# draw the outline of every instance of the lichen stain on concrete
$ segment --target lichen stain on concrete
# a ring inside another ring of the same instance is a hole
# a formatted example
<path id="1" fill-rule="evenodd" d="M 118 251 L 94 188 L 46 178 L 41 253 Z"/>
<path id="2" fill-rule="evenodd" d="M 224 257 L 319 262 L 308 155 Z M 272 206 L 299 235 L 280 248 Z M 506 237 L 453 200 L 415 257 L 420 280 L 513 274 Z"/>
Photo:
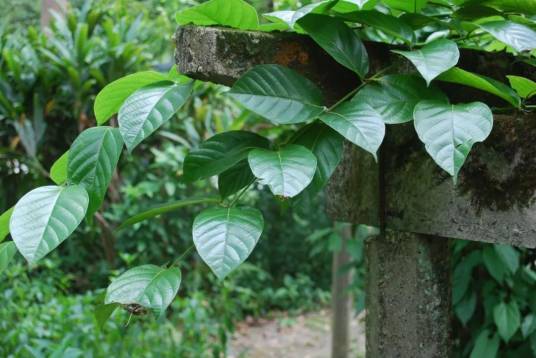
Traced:
<path id="1" fill-rule="evenodd" d="M 301 66 L 308 65 L 310 61 L 310 57 L 308 52 L 304 49 L 302 44 L 292 41 L 282 42 L 278 48 L 274 58 L 275 62 L 281 65 L 286 66 Z"/>
<path id="2" fill-rule="evenodd" d="M 509 210 L 513 208 L 526 208 L 535 204 L 536 184 L 536 115 L 518 117 L 496 116 L 493 130 L 489 138 L 483 143 L 476 145 L 461 172 L 458 188 L 463 194 L 469 194 L 473 205 L 479 210 L 486 208 L 503 211 Z"/>

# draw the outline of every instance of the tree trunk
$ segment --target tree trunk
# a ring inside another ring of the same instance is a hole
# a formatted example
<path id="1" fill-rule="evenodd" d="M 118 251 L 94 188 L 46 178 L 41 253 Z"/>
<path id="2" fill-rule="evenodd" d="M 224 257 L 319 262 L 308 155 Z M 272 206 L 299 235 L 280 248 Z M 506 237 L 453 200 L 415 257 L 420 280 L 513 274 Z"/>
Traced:
<path id="1" fill-rule="evenodd" d="M 348 266 L 351 260 L 351 258 L 347 250 L 347 242 L 353 237 L 353 225 L 345 224 L 339 233 L 341 237 L 341 245 L 340 250 L 333 253 L 332 276 L 332 358 L 347 358 L 349 353 L 350 347 L 349 336 L 351 311 L 352 303 L 351 296 L 348 289 L 352 278 L 352 273 Z"/>
<path id="2" fill-rule="evenodd" d="M 67 10 L 67 6 L 68 0 L 42 0 L 41 11 L 41 19 L 40 17 L 41 27 L 43 30 L 49 28 L 51 22 L 53 18 L 52 14 L 55 12 L 61 15 L 61 16 L 65 16 Z"/>

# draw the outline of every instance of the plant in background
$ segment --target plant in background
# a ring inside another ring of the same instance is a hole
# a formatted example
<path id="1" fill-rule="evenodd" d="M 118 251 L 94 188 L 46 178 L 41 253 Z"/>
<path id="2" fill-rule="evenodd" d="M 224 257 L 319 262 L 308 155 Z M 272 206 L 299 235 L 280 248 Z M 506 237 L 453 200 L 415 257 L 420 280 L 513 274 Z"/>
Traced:
<path id="1" fill-rule="evenodd" d="M 248 30 L 291 30 L 307 34 L 339 63 L 355 73 L 361 83 L 335 104 L 327 106 L 320 89 L 308 79 L 285 67 L 268 64 L 255 67 L 242 76 L 228 92 L 229 96 L 282 131 L 270 138 L 240 128 L 215 135 L 189 151 L 184 160 L 182 181 L 190 183 L 218 176 L 219 198 L 206 197 L 172 203 L 142 214 L 142 220 L 191 203 L 211 205 L 196 216 L 193 223 L 193 245 L 203 260 L 221 280 L 248 258 L 261 237 L 265 220 L 257 208 L 240 205 L 249 189 L 266 185 L 278 200 L 293 202 L 321 191 L 341 159 L 344 138 L 376 157 L 388 126 L 411 122 L 432 159 L 455 180 L 473 145 L 486 139 L 493 128 L 493 109 L 481 102 L 451 104 L 448 98 L 434 83 L 440 81 L 477 88 L 497 96 L 512 110 L 529 111 L 535 109 L 529 100 L 536 92 L 536 84 L 526 77 L 509 76 L 511 85 L 456 67 L 460 56 L 459 47 L 484 51 L 508 51 L 518 60 L 533 65 L 536 38 L 533 3 L 489 0 L 476 4 L 462 1 L 426 0 L 404 2 L 387 0 L 379 1 L 330 0 L 308 5 L 296 11 L 282 11 L 266 14 L 270 24 L 260 23 L 255 9 L 242 0 L 212 0 L 177 13 L 178 24 L 219 25 Z M 170 119 L 188 100 L 194 87 L 191 80 L 173 71 L 167 74 L 145 71 L 122 78 L 105 87 L 95 100 L 95 117 L 99 126 L 82 132 L 52 171 L 56 185 L 41 187 L 26 194 L 1 220 L 8 221 L 13 241 L 3 245 L 4 252 L 12 253 L 15 246 L 29 263 L 34 263 L 67 239 L 85 217 L 90 217 L 100 207 L 124 145 L 131 156 L 142 142 Z M 160 314 L 170 305 L 181 284 L 180 258 L 163 266 L 145 265 L 131 268 L 114 280 L 108 289 L 103 309 L 110 314 L 117 306 L 145 308 Z M 415 67 L 416 73 L 412 75 L 393 67 L 385 68 L 369 77 L 369 58 L 362 40 L 380 41 L 397 47 L 392 51 L 408 59 Z M 500 336 L 507 342 L 514 335 L 519 305 L 505 299 L 493 307 L 493 316 Z M 483 330 L 474 345 L 471 353 L 477 357 L 481 346 L 489 348 L 487 331 Z M 117 112 L 118 128 L 105 125 Z"/>

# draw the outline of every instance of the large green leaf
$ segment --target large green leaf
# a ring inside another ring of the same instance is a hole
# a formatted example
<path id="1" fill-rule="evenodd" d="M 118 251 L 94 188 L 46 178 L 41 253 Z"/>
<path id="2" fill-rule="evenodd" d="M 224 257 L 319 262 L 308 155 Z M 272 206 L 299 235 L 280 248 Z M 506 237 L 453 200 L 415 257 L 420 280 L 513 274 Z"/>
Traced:
<path id="1" fill-rule="evenodd" d="M 207 204 L 211 203 L 215 204 L 219 202 L 219 198 L 215 197 L 208 197 L 204 198 L 195 198 L 180 200 L 160 205 L 135 215 L 129 218 L 122 223 L 116 230 L 118 231 L 135 224 L 143 221 L 148 220 L 153 218 L 179 209 L 184 207 L 194 205 Z"/>
<path id="2" fill-rule="evenodd" d="M 532 15 L 536 15 L 536 2 L 533 0 L 480 0 L 483 4 L 491 6 L 497 9 L 502 10 L 508 12 L 521 13 L 527 15 L 527 16 Z"/>
<path id="3" fill-rule="evenodd" d="M 425 145 L 427 151 L 438 165 L 455 178 L 474 144 L 485 140 L 491 132 L 493 125 L 493 114 L 487 105 L 477 102 L 466 104 L 453 105 L 435 101 L 422 101 L 417 104 L 414 114 L 415 126 L 419 138 Z"/>
<path id="4" fill-rule="evenodd" d="M 118 112 L 124 101 L 133 93 L 140 88 L 157 82 L 166 81 L 166 75 L 155 71 L 143 71 L 123 77 L 109 84 L 100 91 L 95 100 L 94 107 L 95 116 L 98 124 L 100 125 L 105 123 L 111 116 Z"/>
<path id="5" fill-rule="evenodd" d="M 525 51 L 531 51 L 536 49 L 536 31 L 535 31 L 528 27 L 520 24 L 509 21 L 493 21 L 480 24 L 480 27 L 498 40 L 520 52 Z"/>
<path id="6" fill-rule="evenodd" d="M 1 215 L 0 216 L 0 242 L 2 242 L 7 236 L 10 232 L 9 226 L 9 222 L 13 212 L 14 208 L 11 208 L 5 212 Z"/>
<path id="7" fill-rule="evenodd" d="M 262 215 L 257 209 L 249 208 L 213 208 L 202 211 L 195 219 L 193 225 L 193 240 L 196 247 L 197 251 L 203 260 L 212 270 L 218 278 L 223 279 L 243 262 L 247 259 L 256 245 L 263 231 L 264 221 Z"/>
<path id="8" fill-rule="evenodd" d="M 511 274 L 515 274 L 519 267 L 520 263 L 519 252 L 513 247 L 509 245 L 503 245 L 495 244 L 494 249 L 502 262 L 506 267 Z"/>
<path id="9" fill-rule="evenodd" d="M 536 82 L 533 81 L 527 78 L 522 77 L 518 76 L 510 75 L 507 77 L 510 83 L 512 88 L 517 92 L 520 97 L 525 98 L 530 98 L 536 95 Z"/>
<path id="10" fill-rule="evenodd" d="M 502 283 L 504 279 L 508 272 L 508 268 L 501 259 L 495 249 L 493 245 L 489 245 L 484 248 L 482 252 L 482 258 L 486 268 L 488 272 L 497 282 Z"/>
<path id="11" fill-rule="evenodd" d="M 255 181 L 255 177 L 252 172 L 246 159 L 241 161 L 232 167 L 221 173 L 218 177 L 218 189 L 220 194 L 223 199 L 235 193 L 249 185 Z"/>
<path id="12" fill-rule="evenodd" d="M 424 46 L 420 49 L 412 51 L 393 51 L 407 58 L 412 62 L 428 84 L 440 74 L 455 66 L 458 62 L 460 54 L 456 43 L 450 40 L 444 39 L 438 39 Z"/>
<path id="13" fill-rule="evenodd" d="M 313 195 L 322 190 L 340 162 L 343 154 L 343 137 L 326 125 L 320 122 L 314 122 L 301 129 L 293 140 L 292 143 L 304 146 L 312 152 L 317 159 L 317 168 L 312 183 L 308 186 L 307 191 Z"/>
<path id="14" fill-rule="evenodd" d="M 346 25 L 344 21 L 324 15 L 311 14 L 300 19 L 298 23 L 313 39 L 318 44 L 338 62 L 358 74 L 361 79 L 365 77 L 369 70 L 369 66 L 368 55 L 365 47 L 357 35 L 356 32 Z"/>
<path id="15" fill-rule="evenodd" d="M 68 166 L 68 177 L 71 183 L 79 184 L 85 187 L 89 195 L 90 200 L 87 215 L 91 215 L 97 211 L 101 205 L 103 201 L 117 164 L 120 157 L 123 146 L 123 142 L 118 129 L 105 126 L 90 128 L 82 132 L 73 143 L 69 151 Z"/>
<path id="16" fill-rule="evenodd" d="M 495 306 L 493 312 L 494 321 L 497 327 L 499 334 L 504 341 L 508 342 L 517 331 L 520 328 L 521 320 L 519 308 L 516 301 L 512 300 L 508 303 L 502 302 Z"/>
<path id="17" fill-rule="evenodd" d="M 50 170 L 50 177 L 55 184 L 60 185 L 64 184 L 67 179 L 68 174 L 67 170 L 69 151 L 66 151 L 61 157 L 54 162 Z"/>
<path id="18" fill-rule="evenodd" d="M 120 109 L 118 117 L 120 132 L 129 151 L 131 151 L 142 141 L 155 131 L 163 124 L 171 118 L 186 101 L 190 94 L 192 87 L 192 83 L 186 84 L 179 84 L 171 82 L 161 82 L 141 88 L 128 97 Z"/>
<path id="19" fill-rule="evenodd" d="M 274 195 L 291 198 L 297 195 L 305 189 L 311 182 L 315 174 L 317 164 L 317 160 L 315 156 L 311 151 L 304 147 L 299 145 L 288 145 L 276 151 L 261 149 L 252 150 L 249 154 L 248 161 L 253 174 L 259 179 L 262 184 L 268 185 Z"/>
<path id="20" fill-rule="evenodd" d="M 385 4 L 394 9 L 400 10 L 408 12 L 417 13 L 421 10 L 423 9 L 427 2 L 427 0 L 382 0 Z"/>
<path id="21" fill-rule="evenodd" d="M 157 313 L 162 314 L 171 303 L 176 295 L 179 289 L 181 281 L 181 273 L 178 268 L 172 267 L 167 269 L 153 265 L 143 265 L 131 269 L 122 274 L 113 281 L 107 289 L 105 300 L 105 304 L 118 303 L 124 305 L 130 305 L 135 304 L 149 309 Z"/>
<path id="22" fill-rule="evenodd" d="M 34 263 L 46 255 L 64 241 L 78 226 L 85 216 L 89 201 L 88 194 L 82 186 L 74 185 L 64 187 L 48 186 L 35 189 L 23 196 L 15 206 L 10 222 L 11 235 L 19 251 L 29 263 Z"/>
<path id="23" fill-rule="evenodd" d="M 277 65 L 259 65 L 250 70 L 237 81 L 229 93 L 231 97 L 235 99 L 250 110 L 277 124 L 300 123 L 315 117 L 324 111 L 322 93 L 313 83 L 293 70 Z"/>
<path id="24" fill-rule="evenodd" d="M 408 122 L 413 120 L 413 112 L 416 104 L 422 100 L 434 100 L 448 102 L 448 98 L 440 91 L 433 86 L 427 87 L 425 82 L 417 76 L 411 75 L 389 75 L 383 77 L 378 81 L 366 85 L 352 100 L 356 102 L 364 102 L 371 106 L 375 111 L 379 113 L 384 122 L 388 124 L 396 124 Z"/>
<path id="25" fill-rule="evenodd" d="M 285 23 L 292 29 L 293 29 L 297 21 L 309 14 L 320 13 L 320 14 L 325 13 L 334 5 L 337 3 L 337 0 L 326 0 L 307 5 L 295 11 L 291 11 L 287 10 L 277 11 L 264 14 L 263 16 L 272 21 L 280 21 Z"/>
<path id="26" fill-rule="evenodd" d="M 499 336 L 495 333 L 491 338 L 491 332 L 487 330 L 483 330 L 476 339 L 475 344 L 471 352 L 470 358 L 496 358 L 499 348 L 500 342 Z"/>
<path id="27" fill-rule="evenodd" d="M 367 103 L 360 101 L 350 101 L 340 104 L 332 110 L 322 115 L 320 119 L 351 142 L 369 152 L 377 159 L 377 152 L 382 142 L 385 135 L 385 124 L 382 118 L 382 115 Z"/>
<path id="28" fill-rule="evenodd" d="M 15 245 L 14 242 L 10 241 L 10 242 L 1 243 L 0 246 L 0 274 L 7 268 L 10 262 L 13 258 L 14 257 L 17 250 Z"/>
<path id="29" fill-rule="evenodd" d="M 242 0 L 212 0 L 196 6 L 184 9 L 176 14 L 176 20 L 179 25 L 192 24 L 205 26 L 216 25 L 226 26 L 244 30 L 256 30 L 259 26 L 258 16 L 254 7 Z"/>
<path id="30" fill-rule="evenodd" d="M 196 149 L 191 150 L 185 159 L 183 169 L 184 175 L 183 177 L 186 182 L 190 182 L 201 179 L 217 175 L 229 169 L 239 162 L 247 158 L 249 151 L 255 148 L 267 148 L 270 142 L 265 138 L 261 136 L 250 132 L 242 131 L 229 131 L 214 136 L 205 141 Z"/>
<path id="31" fill-rule="evenodd" d="M 411 26 L 403 20 L 394 16 L 371 10 L 372 11 L 361 11 L 353 12 L 341 15 L 341 17 L 347 21 L 356 22 L 370 26 L 398 39 L 410 44 L 414 41 L 414 32 Z"/>
<path id="32" fill-rule="evenodd" d="M 491 93 L 503 99 L 513 105 L 514 107 L 519 108 L 521 104 L 520 97 L 508 86 L 500 82 L 488 77 L 469 72 L 457 67 L 455 67 L 437 77 L 439 80 L 452 83 L 460 84 L 468 86 Z"/>

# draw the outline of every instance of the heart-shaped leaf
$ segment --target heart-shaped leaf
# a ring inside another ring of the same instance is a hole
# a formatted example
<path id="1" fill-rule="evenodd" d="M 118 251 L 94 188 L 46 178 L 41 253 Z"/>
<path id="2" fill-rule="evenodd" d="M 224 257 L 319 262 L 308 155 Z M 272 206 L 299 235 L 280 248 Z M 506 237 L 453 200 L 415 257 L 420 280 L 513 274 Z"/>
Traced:
<path id="1" fill-rule="evenodd" d="M 90 202 L 87 212 L 87 216 L 91 215 L 97 211 L 101 205 L 103 201 L 110 182 L 121 154 L 123 143 L 121 136 L 118 129 L 105 126 L 90 128 L 82 132 L 73 143 L 69 151 L 68 164 L 68 177 L 71 183 L 79 184 L 85 187 L 89 195 Z"/>
<path id="2" fill-rule="evenodd" d="M 343 149 L 343 137 L 326 125 L 320 122 L 314 122 L 301 129 L 296 135 L 292 142 L 305 147 L 313 153 L 317 159 L 317 168 L 312 183 L 308 186 L 307 190 L 311 195 L 315 195 L 323 189 L 331 176 L 342 159 Z"/>
<path id="3" fill-rule="evenodd" d="M 14 242 L 9 241 L 11 242 L 1 243 L 0 246 L 0 274 L 6 269 L 17 251 L 16 247 L 14 243 Z"/>
<path id="4" fill-rule="evenodd" d="M 413 120 L 413 112 L 416 104 L 422 100 L 434 100 L 448 102 L 448 98 L 443 93 L 433 86 L 427 87 L 425 82 L 417 76 L 411 75 L 390 75 L 382 77 L 378 82 L 373 82 L 365 86 L 352 100 L 356 102 L 364 102 L 371 106 L 381 117 L 386 124 L 396 124 L 408 122 Z"/>
<path id="5" fill-rule="evenodd" d="M 495 306 L 493 311 L 493 315 L 495 323 L 497 327 L 499 334 L 504 341 L 508 342 L 517 331 L 520 326 L 521 320 L 519 308 L 515 300 L 513 300 L 508 303 L 502 302 Z"/>
<path id="6" fill-rule="evenodd" d="M 195 219 L 193 225 L 193 238 L 197 251 L 203 260 L 212 270 L 218 278 L 223 279 L 243 262 L 247 259 L 256 245 L 262 233 L 264 225 L 264 221 L 262 215 L 257 209 L 249 208 L 213 208 L 202 211 Z"/>
<path id="7" fill-rule="evenodd" d="M 324 15 L 310 14 L 300 19 L 298 23 L 313 39 L 318 44 L 338 62 L 358 74 L 360 78 L 364 78 L 368 72 L 369 68 L 368 54 L 364 45 L 354 30 L 347 26 L 344 21 Z"/>
<path id="8" fill-rule="evenodd" d="M 64 184 L 67 179 L 68 173 L 67 174 L 68 157 L 69 153 L 67 150 L 60 158 L 55 161 L 50 170 L 50 177 L 55 184 L 60 185 Z"/>
<path id="9" fill-rule="evenodd" d="M 153 265 L 143 265 L 131 269 L 127 271 L 114 280 L 106 290 L 105 304 L 109 304 L 118 303 L 124 305 L 128 305 L 135 304 L 151 310 L 157 313 L 162 314 L 171 303 L 176 295 L 179 289 L 181 281 L 181 273 L 178 268 L 172 267 L 167 269 Z"/>
<path id="10" fill-rule="evenodd" d="M 258 16 L 254 7 L 242 0 L 211 0 L 196 6 L 187 8 L 181 11 L 176 14 L 176 20 L 179 25 L 192 24 L 204 26 L 217 25 L 226 26 L 243 30 L 257 30 L 259 26 Z"/>
<path id="11" fill-rule="evenodd" d="M 95 116 L 98 124 L 101 125 L 105 123 L 111 116 L 118 112 L 123 103 L 132 93 L 141 88 L 148 85 L 167 80 L 166 75 L 155 71 L 143 71 L 126 76 L 114 81 L 103 88 L 99 93 L 95 99 L 94 108 Z"/>
<path id="12" fill-rule="evenodd" d="M 488 77 L 469 72 L 457 67 L 455 67 L 437 77 L 439 80 L 452 83 L 460 84 L 468 86 L 491 93 L 503 99 L 513 105 L 514 107 L 519 108 L 521 104 L 520 97 L 508 86 L 500 82 Z"/>
<path id="13" fill-rule="evenodd" d="M 23 196 L 15 206 L 10 222 L 11 235 L 19 251 L 29 263 L 34 263 L 46 255 L 64 241 L 78 226 L 85 216 L 89 201 L 88 194 L 82 186 L 74 185 L 64 187 L 48 186 L 35 189 Z"/>
<path id="14" fill-rule="evenodd" d="M 536 82 L 524 77 L 509 75 L 511 76 L 507 76 L 512 88 L 517 92 L 520 97 L 525 98 L 530 98 L 536 95 Z"/>
<path id="15" fill-rule="evenodd" d="M 466 159 L 472 146 L 476 143 L 484 141 L 490 135 L 493 125 L 493 114 L 487 105 L 477 102 L 466 104 L 452 105 L 434 101 L 421 101 L 415 108 L 414 117 L 416 130 L 420 139 L 425 145 L 427 151 L 437 164 L 456 179 L 458 173 Z"/>
<path id="16" fill-rule="evenodd" d="M 411 26 L 403 20 L 394 16 L 382 13 L 378 11 L 370 10 L 372 11 L 357 11 L 341 15 L 340 17 L 347 21 L 356 22 L 372 27 L 398 39 L 410 44 L 414 41 L 414 32 Z"/>
<path id="17" fill-rule="evenodd" d="M 190 94 L 193 84 L 179 84 L 171 82 L 161 82 L 141 88 L 128 97 L 120 109 L 118 117 L 120 132 L 129 151 L 131 151 L 142 141 L 155 131 L 163 124 L 171 118 L 186 101 Z"/>
<path id="18" fill-rule="evenodd" d="M 217 175 L 229 169 L 239 162 L 246 159 L 249 151 L 255 148 L 267 148 L 270 142 L 265 138 L 261 136 L 250 132 L 242 131 L 229 131 L 214 136 L 205 141 L 196 149 L 191 150 L 184 160 L 184 181 L 189 182 Z"/>
<path id="19" fill-rule="evenodd" d="M 298 145 L 288 145 L 276 151 L 260 149 L 253 150 L 249 153 L 248 160 L 251 169 L 254 175 L 259 179 L 262 184 L 268 185 L 274 195 L 291 198 L 297 195 L 305 189 L 311 182 L 315 174 L 317 164 L 317 160 L 313 153 L 305 147 Z"/>
<path id="20" fill-rule="evenodd" d="M 293 70 L 277 65 L 259 65 L 250 70 L 237 81 L 228 94 L 250 110 L 277 124 L 301 123 L 317 116 L 324 111 L 322 93 L 313 83 Z"/>
<path id="21" fill-rule="evenodd" d="M 480 27 L 498 40 L 520 52 L 525 51 L 531 51 L 536 49 L 536 31 L 535 31 L 528 27 L 520 24 L 509 21 L 493 21 L 480 24 Z"/>
<path id="22" fill-rule="evenodd" d="M 249 185 L 255 181 L 255 177 L 252 172 L 247 161 L 248 160 L 243 160 L 227 170 L 221 173 L 218 177 L 218 189 L 220 194 L 223 199 L 235 193 Z"/>
<path id="23" fill-rule="evenodd" d="M 415 51 L 392 51 L 404 56 L 412 62 L 428 84 L 435 78 L 442 73 L 453 67 L 458 63 L 459 57 L 459 51 L 455 42 L 445 39 L 440 39 L 432 42 Z"/>
<path id="24" fill-rule="evenodd" d="M 325 113 L 320 118 L 323 122 L 339 133 L 351 142 L 369 152 L 377 159 L 377 152 L 382 142 L 385 135 L 385 124 L 381 115 L 375 109 L 365 102 L 359 101 L 348 101 Z"/>
<path id="25" fill-rule="evenodd" d="M 13 212 L 14 208 L 11 208 L 5 212 L 1 215 L 0 216 L 0 242 L 2 242 L 7 236 L 10 232 L 9 226 L 9 222 Z"/>

